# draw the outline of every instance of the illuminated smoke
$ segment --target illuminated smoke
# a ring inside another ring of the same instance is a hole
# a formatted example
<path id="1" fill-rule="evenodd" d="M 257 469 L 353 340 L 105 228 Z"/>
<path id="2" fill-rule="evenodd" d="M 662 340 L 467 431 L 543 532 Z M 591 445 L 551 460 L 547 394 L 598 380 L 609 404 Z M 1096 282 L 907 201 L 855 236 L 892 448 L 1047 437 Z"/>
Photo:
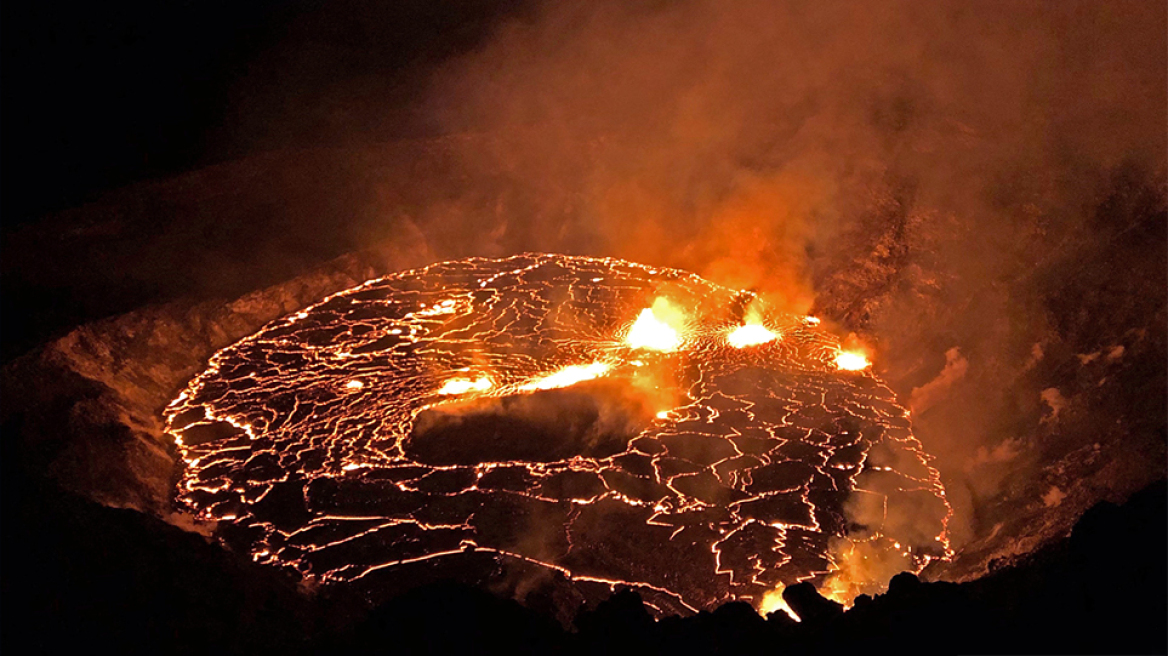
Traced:
<path id="1" fill-rule="evenodd" d="M 1031 381 L 1043 367 L 1029 367 L 1031 348 L 1044 343 L 1048 368 L 1070 344 L 1047 322 L 1072 315 L 1050 307 L 1053 283 L 1075 277 L 1087 255 L 1107 254 L 1130 237 L 1127 262 L 1161 272 L 1162 219 L 1098 211 L 1106 205 L 1138 204 L 1147 187 L 1164 197 L 1167 10 L 1161 1 L 1031 0 L 977 4 L 965 0 L 783 1 L 618 2 L 566 0 L 523 4 L 524 10 L 503 17 L 483 40 L 433 69 L 419 105 L 404 104 L 377 75 L 337 75 L 353 52 L 348 36 L 337 50 L 294 39 L 264 56 L 238 87 L 248 91 L 231 114 L 251 121 L 225 131 L 240 136 L 236 149 L 290 150 L 308 144 L 361 145 L 329 169 L 328 196 L 354 199 L 341 210 L 305 209 L 299 195 L 274 186 L 270 199 L 285 199 L 298 212 L 348 217 L 328 236 L 345 235 L 354 248 L 374 244 L 426 253 L 425 261 L 536 250 L 618 257 L 693 270 L 715 283 L 755 291 L 784 312 L 818 314 L 828 323 L 875 338 L 884 379 L 905 396 L 946 368 L 945 353 L 957 347 L 967 366 L 959 381 L 926 388 L 914 413 L 916 434 L 930 447 L 959 507 L 954 537 L 960 542 L 989 535 L 1003 510 L 985 504 L 1036 497 L 1016 482 L 1034 480 L 1051 449 L 1046 439 L 1027 434 L 1032 408 L 1057 381 Z M 1145 294 L 1137 312 L 1109 323 L 1131 329 L 1162 313 L 1163 302 Z M 288 272 L 289 254 L 273 247 L 258 267 Z M 422 148 L 386 142 L 402 135 L 442 135 Z M 983 463 L 977 454 L 1007 447 L 1020 457 Z M 232 255 L 194 272 L 232 270 L 242 259 Z M 374 35 L 394 20 L 367 20 L 360 33 Z M 1099 443 L 1127 452 L 1130 439 L 1118 434 Z M 1157 410 L 1131 412 L 1135 423 L 1163 415 Z M 1106 298 L 1125 286 L 1122 275 L 1107 284 Z M 1112 482 L 1082 481 L 1089 495 Z M 272 142 L 300 130 L 302 143 Z M 1121 344 L 1091 344 L 1085 354 Z"/>

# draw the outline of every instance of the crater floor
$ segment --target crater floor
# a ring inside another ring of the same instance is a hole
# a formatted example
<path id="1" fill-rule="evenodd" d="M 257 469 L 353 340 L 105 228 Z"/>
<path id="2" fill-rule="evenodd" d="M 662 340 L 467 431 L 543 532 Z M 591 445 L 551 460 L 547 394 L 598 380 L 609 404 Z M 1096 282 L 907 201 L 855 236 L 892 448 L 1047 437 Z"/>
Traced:
<path id="1" fill-rule="evenodd" d="M 725 289 L 688 273 L 613 260 L 553 255 L 524 255 L 498 260 L 472 259 L 435 265 L 366 282 L 283 319 L 220 352 L 165 413 L 185 461 L 179 500 L 205 518 L 219 521 L 221 534 L 260 561 L 288 567 L 317 582 L 360 586 L 376 595 L 408 580 L 442 575 L 479 584 L 504 581 L 519 595 L 549 577 L 568 589 L 568 602 L 603 598 L 619 585 L 635 588 L 658 613 L 688 613 L 737 599 L 759 604 L 767 591 L 802 580 L 834 580 L 838 589 L 856 592 L 865 586 L 863 561 L 881 560 L 915 572 L 948 552 L 946 525 L 950 512 L 938 474 L 911 431 L 908 414 L 874 374 L 838 367 L 839 343 L 812 318 L 773 313 L 750 293 Z M 638 319 L 663 299 L 672 309 L 677 342 L 659 349 L 630 338 Z M 729 337 L 750 320 L 775 338 L 743 344 Z"/>

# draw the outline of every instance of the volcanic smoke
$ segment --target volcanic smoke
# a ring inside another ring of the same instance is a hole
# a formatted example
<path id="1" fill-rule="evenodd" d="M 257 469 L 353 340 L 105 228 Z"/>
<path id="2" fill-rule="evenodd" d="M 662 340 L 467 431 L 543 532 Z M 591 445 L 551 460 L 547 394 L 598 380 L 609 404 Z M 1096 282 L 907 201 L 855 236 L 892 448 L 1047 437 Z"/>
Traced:
<path id="1" fill-rule="evenodd" d="M 376 586 L 379 576 L 408 565 L 453 563 L 469 554 L 490 555 L 497 567 L 532 566 L 599 598 L 620 586 L 635 588 L 657 612 L 685 614 L 740 599 L 761 605 L 767 593 L 805 579 L 848 594 L 884 581 L 866 580 L 854 554 L 919 572 L 930 560 L 950 556 L 945 526 L 951 513 L 939 477 L 892 393 L 863 363 L 855 364 L 814 318 L 774 313 L 753 294 L 720 287 L 692 274 L 616 260 L 553 255 L 447 262 L 366 282 L 268 326 L 218 354 L 166 411 L 167 423 L 185 459 L 179 499 L 200 516 L 235 528 L 255 560 L 291 568 L 315 582 Z M 749 324 L 731 308 L 750 307 Z"/>

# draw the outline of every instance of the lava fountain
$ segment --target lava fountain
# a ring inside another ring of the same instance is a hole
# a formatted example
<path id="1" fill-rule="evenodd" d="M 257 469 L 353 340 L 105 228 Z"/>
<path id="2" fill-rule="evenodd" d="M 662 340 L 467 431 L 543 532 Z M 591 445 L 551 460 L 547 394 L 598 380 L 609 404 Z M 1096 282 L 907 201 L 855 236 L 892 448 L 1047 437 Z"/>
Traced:
<path id="1" fill-rule="evenodd" d="M 720 287 L 689 273 L 608 259 L 533 254 L 447 262 L 366 282 L 298 312 L 219 352 L 165 412 L 184 461 L 179 500 L 204 519 L 219 521 L 221 535 L 259 561 L 289 568 L 315 582 L 379 589 L 429 568 L 480 582 L 507 572 L 536 573 L 594 600 L 621 586 L 635 588 L 658 613 L 687 613 L 739 599 L 761 605 L 767 593 L 801 580 L 835 583 L 832 589 L 849 590 L 865 583 L 856 557 L 894 560 L 913 572 L 949 553 L 945 526 L 950 513 L 939 478 L 891 391 L 811 318 L 773 313 L 754 295 Z"/>

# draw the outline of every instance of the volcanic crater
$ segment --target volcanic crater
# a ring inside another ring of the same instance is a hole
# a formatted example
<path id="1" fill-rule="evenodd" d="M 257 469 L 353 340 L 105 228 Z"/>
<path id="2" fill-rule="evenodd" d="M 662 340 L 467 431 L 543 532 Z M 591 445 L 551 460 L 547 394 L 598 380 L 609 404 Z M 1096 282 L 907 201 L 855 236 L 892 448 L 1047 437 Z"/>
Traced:
<path id="1" fill-rule="evenodd" d="M 255 334 L 219 352 L 164 413 L 186 464 L 179 487 L 181 502 L 204 519 L 220 521 L 223 535 L 258 561 L 292 569 L 312 581 L 357 587 L 374 599 L 391 595 L 423 569 L 483 586 L 509 582 L 517 597 L 542 586 L 555 588 L 561 612 L 605 598 L 619 586 L 636 589 L 658 614 L 687 614 L 737 599 L 759 605 L 766 592 L 810 578 L 845 596 L 884 582 L 861 580 L 842 563 L 853 556 L 897 559 L 911 572 L 948 555 L 945 491 L 892 392 L 868 370 L 851 371 L 839 363 L 840 344 L 812 318 L 777 314 L 752 294 L 719 287 L 689 273 L 609 259 L 536 254 L 449 262 L 374 279 L 269 324 Z"/>

